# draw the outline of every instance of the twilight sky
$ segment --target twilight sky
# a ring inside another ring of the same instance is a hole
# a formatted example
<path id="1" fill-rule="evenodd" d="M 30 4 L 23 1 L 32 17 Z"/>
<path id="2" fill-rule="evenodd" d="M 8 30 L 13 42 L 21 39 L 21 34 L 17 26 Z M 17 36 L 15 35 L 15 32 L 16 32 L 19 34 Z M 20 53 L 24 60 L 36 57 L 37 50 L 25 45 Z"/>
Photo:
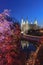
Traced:
<path id="1" fill-rule="evenodd" d="M 11 11 L 11 15 L 20 21 L 20 20 L 22 16 L 25 20 L 28 16 L 29 23 L 31 20 L 33 23 L 36 18 L 38 20 L 38 24 L 41 25 L 43 25 L 43 0 L 0 0 L 0 12 L 1 12 L 5 9 L 10 9 Z"/>

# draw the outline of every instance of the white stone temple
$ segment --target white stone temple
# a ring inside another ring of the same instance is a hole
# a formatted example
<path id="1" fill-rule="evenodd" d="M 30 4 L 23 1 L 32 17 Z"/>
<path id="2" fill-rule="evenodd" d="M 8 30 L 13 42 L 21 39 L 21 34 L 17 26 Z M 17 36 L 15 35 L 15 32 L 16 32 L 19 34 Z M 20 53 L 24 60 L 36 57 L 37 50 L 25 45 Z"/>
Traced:
<path id="1" fill-rule="evenodd" d="M 39 29 L 38 22 L 36 19 L 33 24 L 32 21 L 30 24 L 27 18 L 25 21 L 22 17 L 21 22 L 21 33 L 25 33 L 24 34 L 28 32 L 28 30 L 32 29 L 37 30 L 35 29 Z"/>

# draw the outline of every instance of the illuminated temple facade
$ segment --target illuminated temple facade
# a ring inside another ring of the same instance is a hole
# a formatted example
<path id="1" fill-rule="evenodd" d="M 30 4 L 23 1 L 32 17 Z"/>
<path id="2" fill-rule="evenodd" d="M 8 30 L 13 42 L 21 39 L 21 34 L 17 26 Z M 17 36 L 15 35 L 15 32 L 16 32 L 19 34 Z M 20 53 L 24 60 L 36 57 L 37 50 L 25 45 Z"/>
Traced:
<path id="1" fill-rule="evenodd" d="M 40 28 L 38 25 L 38 23 L 36 19 L 33 24 L 32 21 L 30 24 L 27 18 L 26 21 L 23 19 L 21 21 L 21 33 L 27 33 L 29 29 L 30 31 L 30 29 L 33 30 L 31 29 L 35 30 Z"/>

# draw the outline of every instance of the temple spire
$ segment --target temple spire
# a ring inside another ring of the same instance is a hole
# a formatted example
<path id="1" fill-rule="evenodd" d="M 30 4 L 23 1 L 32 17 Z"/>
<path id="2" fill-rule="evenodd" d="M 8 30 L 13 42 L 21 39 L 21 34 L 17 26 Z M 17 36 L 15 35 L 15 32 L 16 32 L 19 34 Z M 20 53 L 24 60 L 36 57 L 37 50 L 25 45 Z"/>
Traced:
<path id="1" fill-rule="evenodd" d="M 34 24 L 38 25 L 37 19 L 36 21 L 35 19 Z"/>

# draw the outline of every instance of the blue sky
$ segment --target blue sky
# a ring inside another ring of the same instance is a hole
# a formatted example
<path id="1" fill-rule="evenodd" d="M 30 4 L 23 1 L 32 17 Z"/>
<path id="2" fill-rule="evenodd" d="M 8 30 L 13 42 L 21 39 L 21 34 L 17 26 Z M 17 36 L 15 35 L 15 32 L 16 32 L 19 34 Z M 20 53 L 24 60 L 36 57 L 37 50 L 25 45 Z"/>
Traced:
<path id="1" fill-rule="evenodd" d="M 43 25 L 43 0 L 0 0 L 0 12 L 1 12 L 5 9 L 10 9 L 11 11 L 11 15 L 20 21 L 20 20 L 22 16 L 25 20 L 28 16 L 29 23 L 31 20 L 33 23 L 36 18 L 38 20 L 38 24 L 41 25 Z"/>

